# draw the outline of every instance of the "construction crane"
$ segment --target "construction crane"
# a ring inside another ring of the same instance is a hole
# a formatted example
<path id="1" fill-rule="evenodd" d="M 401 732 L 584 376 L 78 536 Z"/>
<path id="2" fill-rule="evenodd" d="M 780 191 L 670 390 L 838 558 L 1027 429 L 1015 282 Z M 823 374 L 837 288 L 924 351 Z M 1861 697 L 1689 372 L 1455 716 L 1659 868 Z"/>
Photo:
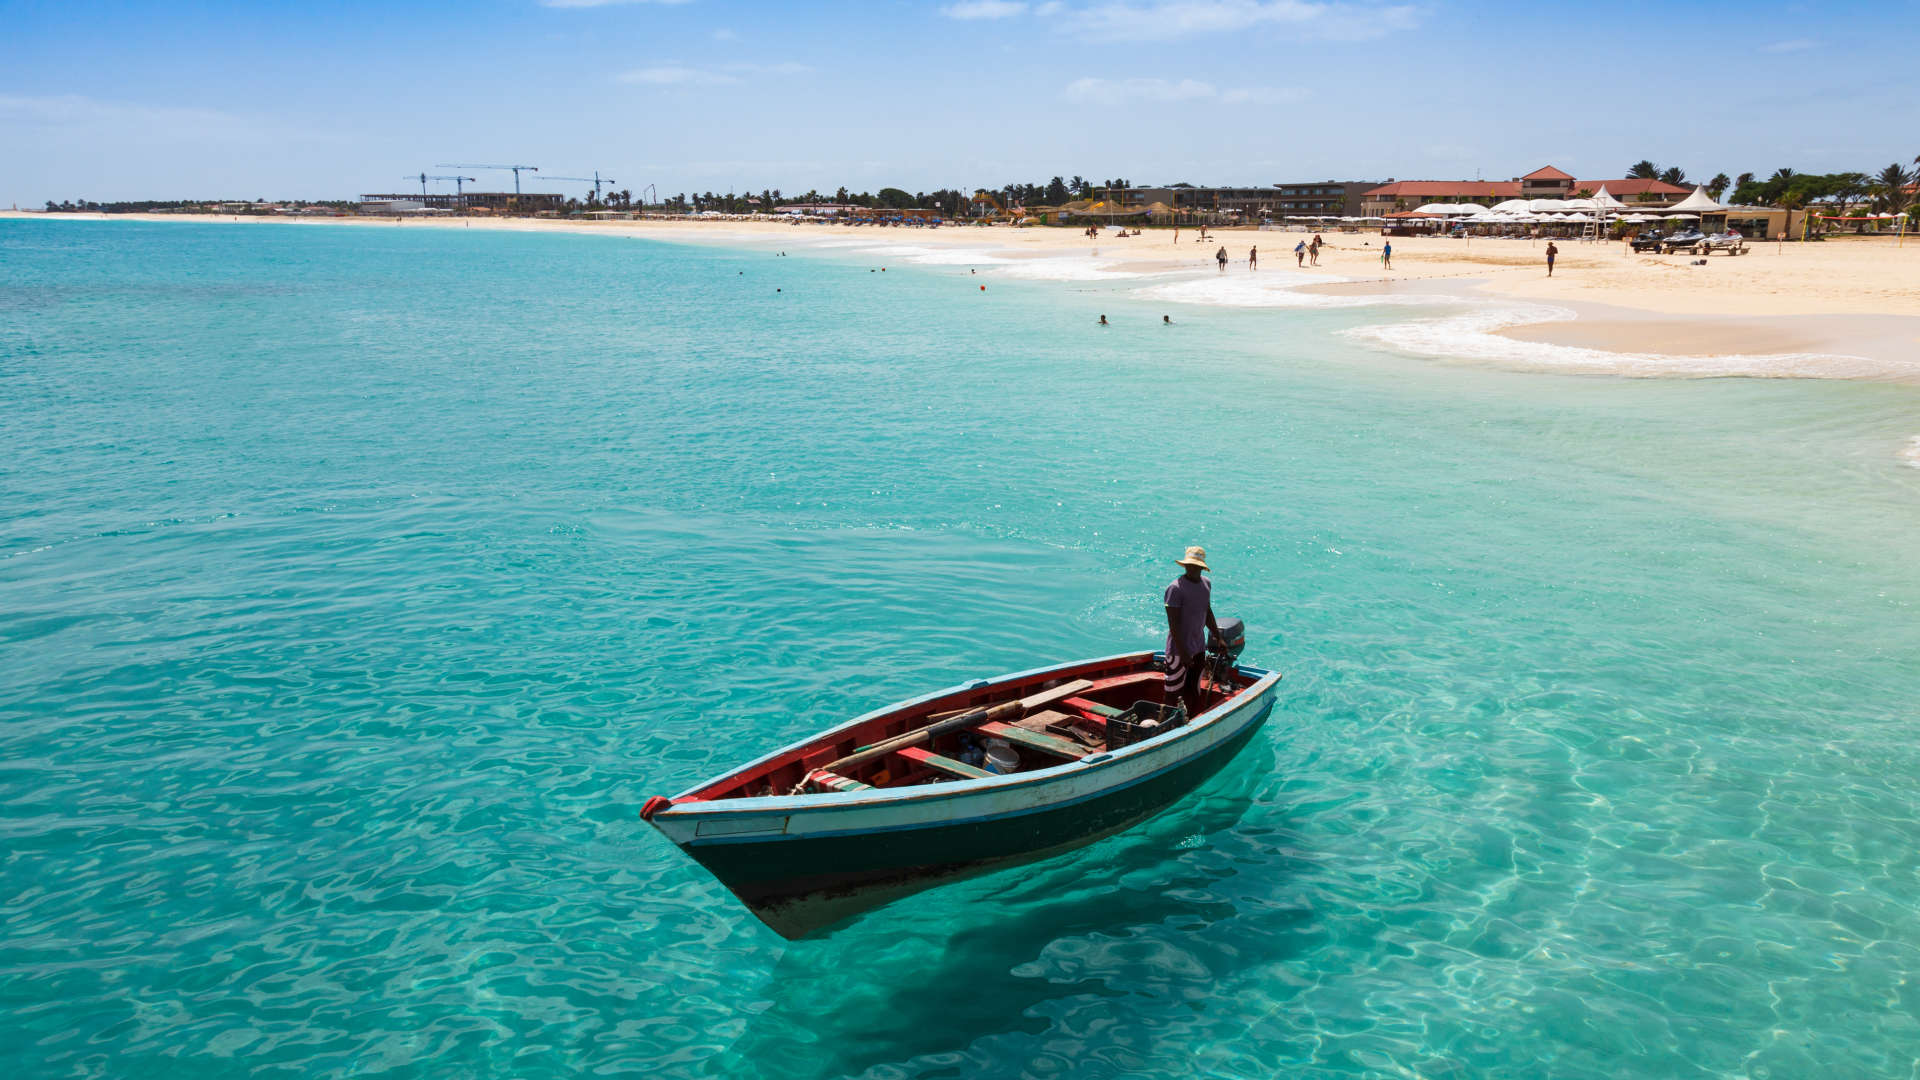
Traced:
<path id="1" fill-rule="evenodd" d="M 538 167 L 527 165 L 456 164 L 449 163 L 442 163 L 435 166 L 445 168 L 485 170 L 511 170 L 514 174 L 516 196 L 520 194 L 520 175 L 521 171 L 539 172 Z"/>
<path id="2" fill-rule="evenodd" d="M 609 186 L 617 181 L 611 178 L 601 178 L 597 170 L 593 178 L 577 177 L 551 176 L 544 178 L 550 180 L 583 182 L 592 184 L 594 191 L 594 201 L 599 201 L 600 186 L 605 185 Z"/>
<path id="3" fill-rule="evenodd" d="M 417 179 L 421 183 L 423 198 L 427 193 L 427 181 L 443 181 L 450 180 L 456 183 L 456 196 L 462 195 L 462 182 L 475 182 L 475 177 L 452 175 L 431 175 L 423 173 L 413 176 L 409 175 L 406 179 Z"/>

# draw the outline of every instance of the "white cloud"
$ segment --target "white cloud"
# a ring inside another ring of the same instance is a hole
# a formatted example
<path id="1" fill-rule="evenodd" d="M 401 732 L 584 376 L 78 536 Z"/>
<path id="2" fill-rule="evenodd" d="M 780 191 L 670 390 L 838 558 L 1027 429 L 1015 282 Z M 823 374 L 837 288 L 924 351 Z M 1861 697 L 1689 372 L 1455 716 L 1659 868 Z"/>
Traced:
<path id="1" fill-rule="evenodd" d="M 1255 104 L 1284 104 L 1300 101 L 1308 96 L 1307 91 L 1295 88 L 1252 87 L 1221 89 L 1208 82 L 1190 79 L 1135 78 L 1119 79 L 1081 78 L 1065 87 L 1064 95 L 1070 101 L 1089 104 L 1143 104 L 1200 101 L 1215 101 L 1224 105 Z"/>
<path id="2" fill-rule="evenodd" d="M 949 18 L 965 20 L 999 19 L 1023 15 L 1029 10 L 1028 4 L 1014 0 L 962 0 L 940 9 L 941 13 Z"/>
<path id="3" fill-rule="evenodd" d="M 1091 37 L 1112 40 L 1162 40 L 1173 37 L 1239 31 L 1264 26 L 1287 28 L 1305 36 L 1354 40 L 1372 38 L 1415 27 L 1424 15 L 1421 8 L 1408 4 L 1390 5 L 1343 2 L 1339 0 L 1158 0 L 1142 3 L 1114 0 L 1076 7 L 1049 3 L 1066 27 Z"/>
<path id="4" fill-rule="evenodd" d="M 1761 47 L 1760 51 L 1768 53 L 1784 53 L 1808 50 L 1816 47 L 1821 43 L 1811 39 L 1800 38 L 1781 41 L 1768 44 Z"/>
<path id="5" fill-rule="evenodd" d="M 656 3 L 666 5 L 675 5 L 689 2 L 689 0 L 538 0 L 542 6 L 557 8 L 590 8 L 641 3 Z"/>
<path id="6" fill-rule="evenodd" d="M 630 70 L 616 75 L 616 81 L 624 83 L 659 86 L 715 86 L 741 83 L 743 76 L 757 75 L 792 76 L 808 74 L 815 70 L 810 66 L 793 61 L 770 63 L 734 62 L 715 67 L 695 67 L 675 61 L 667 61 L 655 65 Z"/>
<path id="7" fill-rule="evenodd" d="M 1224 104 L 1252 104 L 1277 105 L 1297 103 L 1308 97 L 1308 92 L 1300 88 L 1248 87 L 1225 90 L 1218 99 Z"/>
<path id="8" fill-rule="evenodd" d="M 0 94 L 0 122 L 59 128 L 65 131 L 121 132 L 141 142 L 168 141 L 247 141 L 272 130 L 270 126 L 229 113 L 203 108 L 105 102 L 78 95 L 26 96 Z"/>
<path id="9" fill-rule="evenodd" d="M 726 73 L 673 64 L 667 64 L 629 70 L 616 76 L 618 82 L 648 85 L 721 85 L 739 82 L 738 78 Z"/>
<path id="10" fill-rule="evenodd" d="M 808 65 L 796 62 L 788 61 L 768 64 L 764 63 L 738 62 L 725 65 L 725 70 L 744 74 L 799 75 L 812 73 L 815 69 Z"/>
<path id="11" fill-rule="evenodd" d="M 1136 78 L 1120 79 L 1082 78 L 1066 86 L 1065 95 L 1071 101 L 1096 104 L 1103 103 L 1186 101 L 1215 98 L 1218 94 L 1217 88 L 1208 83 L 1192 79 L 1172 80 L 1157 78 Z"/>

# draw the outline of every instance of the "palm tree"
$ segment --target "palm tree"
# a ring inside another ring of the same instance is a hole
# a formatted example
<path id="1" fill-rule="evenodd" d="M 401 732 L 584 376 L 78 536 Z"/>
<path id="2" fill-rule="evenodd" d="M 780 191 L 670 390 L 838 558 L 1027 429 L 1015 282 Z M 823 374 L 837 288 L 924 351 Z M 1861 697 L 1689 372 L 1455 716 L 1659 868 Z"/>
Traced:
<path id="1" fill-rule="evenodd" d="M 1657 179 L 1661 173 L 1659 169 L 1651 160 L 1642 160 L 1631 167 L 1627 174 L 1627 178 L 1634 179 Z"/>
<path id="2" fill-rule="evenodd" d="M 1658 178 L 1662 182 L 1678 186 L 1686 184 L 1686 179 L 1684 170 L 1676 165 L 1661 172 Z"/>
<path id="3" fill-rule="evenodd" d="M 1908 188 L 1915 183 L 1916 173 L 1896 162 L 1883 169 L 1875 179 L 1875 193 L 1885 213 L 1900 214 L 1909 206 L 1914 196 Z"/>
<path id="4" fill-rule="evenodd" d="M 1901 213 L 1912 200 L 1912 194 L 1907 193 L 1907 184 L 1914 183 L 1914 176 L 1898 161 L 1880 170 L 1880 175 L 1874 178 L 1872 189 L 1874 204 L 1884 213 Z"/>
<path id="5" fill-rule="evenodd" d="M 1723 172 L 1718 174 L 1706 184 L 1709 194 L 1717 201 L 1733 181 Z"/>

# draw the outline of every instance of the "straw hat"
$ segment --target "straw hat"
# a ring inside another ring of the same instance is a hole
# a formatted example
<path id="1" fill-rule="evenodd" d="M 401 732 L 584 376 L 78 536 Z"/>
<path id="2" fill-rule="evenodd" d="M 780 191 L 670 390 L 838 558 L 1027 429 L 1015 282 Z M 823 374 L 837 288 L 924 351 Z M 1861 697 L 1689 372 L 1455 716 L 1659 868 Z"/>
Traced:
<path id="1" fill-rule="evenodd" d="M 1191 546 L 1186 549 L 1184 557 L 1176 561 L 1178 565 L 1189 566 L 1195 566 L 1203 570 L 1211 570 L 1205 561 L 1206 555 L 1204 548 L 1200 546 Z"/>

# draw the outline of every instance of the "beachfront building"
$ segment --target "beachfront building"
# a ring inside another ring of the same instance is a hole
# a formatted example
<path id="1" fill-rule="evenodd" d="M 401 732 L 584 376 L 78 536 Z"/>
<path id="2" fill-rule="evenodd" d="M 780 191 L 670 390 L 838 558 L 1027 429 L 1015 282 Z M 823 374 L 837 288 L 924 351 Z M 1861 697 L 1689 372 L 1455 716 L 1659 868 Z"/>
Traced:
<path id="1" fill-rule="evenodd" d="M 857 204 L 845 203 L 811 202 L 798 202 L 779 205 L 775 210 L 775 213 L 799 216 L 838 216 L 852 213 L 865 209 Z"/>
<path id="2" fill-rule="evenodd" d="M 1128 189 L 1119 194 L 1125 205 L 1145 207 L 1159 202 L 1179 214 L 1236 216 L 1245 221 L 1291 217 L 1310 218 L 1358 215 L 1362 195 L 1378 185 L 1372 181 L 1330 181 L 1284 183 L 1253 187 L 1239 187 L 1180 185 Z"/>
<path id="3" fill-rule="evenodd" d="M 1427 203 L 1476 203 L 1489 206 L 1512 199 L 1564 199 L 1590 197 L 1604 186 L 1610 195 L 1628 206 L 1660 209 L 1686 198 L 1693 189 L 1650 179 L 1579 179 L 1550 165 L 1507 181 L 1392 181 L 1367 191 L 1361 199 L 1360 216 L 1382 216 L 1412 210 Z"/>
<path id="4" fill-rule="evenodd" d="M 530 214 L 559 211 L 565 209 L 565 197 L 557 193 L 480 192 L 469 191 L 462 193 L 402 194 L 361 194 L 359 212 L 372 214 L 478 211 L 508 214 Z"/>

